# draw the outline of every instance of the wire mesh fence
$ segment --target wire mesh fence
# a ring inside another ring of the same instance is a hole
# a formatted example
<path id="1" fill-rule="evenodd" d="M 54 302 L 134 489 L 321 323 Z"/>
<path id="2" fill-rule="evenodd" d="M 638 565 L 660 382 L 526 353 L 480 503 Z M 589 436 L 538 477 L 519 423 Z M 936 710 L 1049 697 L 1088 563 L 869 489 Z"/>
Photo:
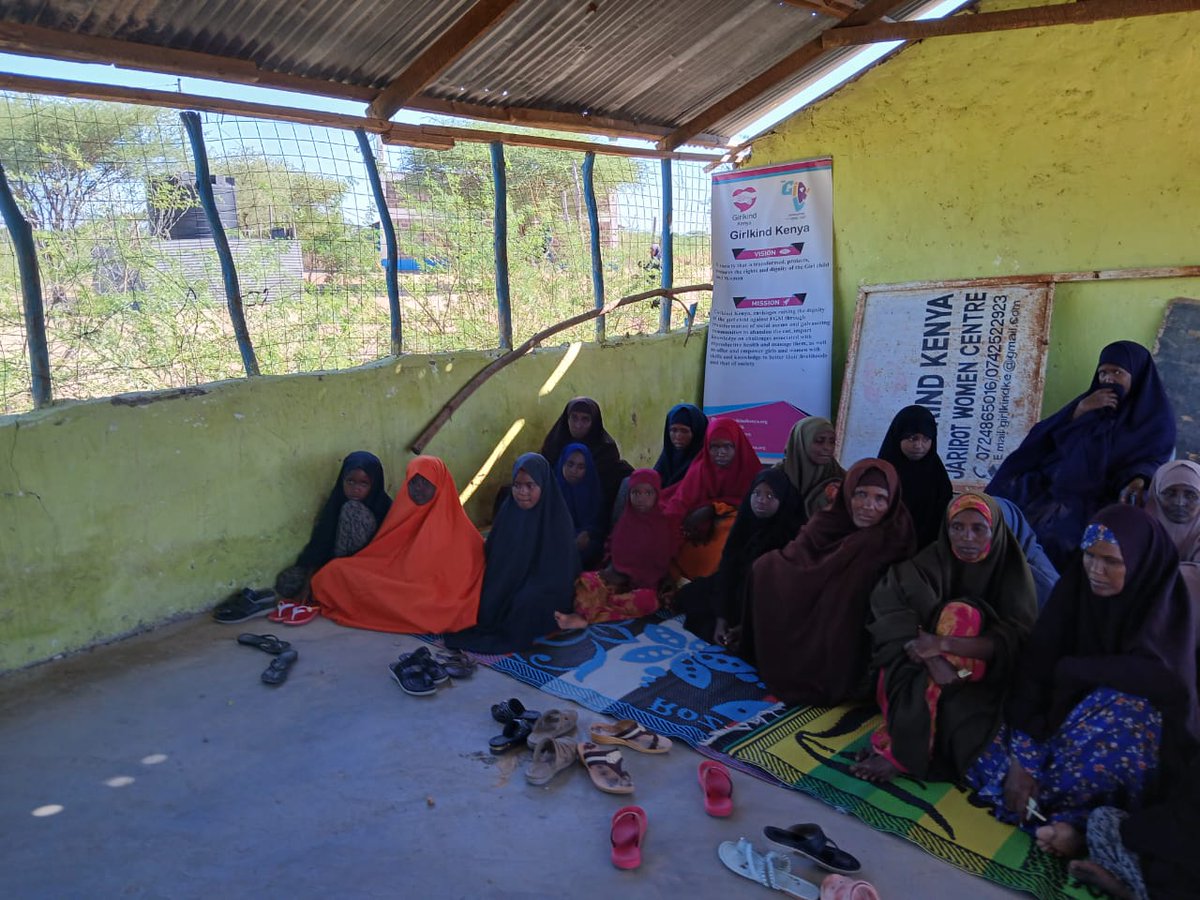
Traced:
<path id="1" fill-rule="evenodd" d="M 177 112 L 121 104 L 60 100 L 25 94 L 0 94 L 0 158 L 18 204 L 34 229 L 43 289 L 54 398 L 91 398 L 125 392 L 189 386 L 244 375 L 211 232 L 197 201 L 190 150 Z M 359 147 L 352 131 L 206 114 L 203 127 L 217 208 L 236 265 L 249 332 L 264 375 L 336 369 L 368 363 L 390 354 L 389 315 L 378 214 Z M 441 151 L 374 144 L 386 204 L 398 235 L 403 351 L 423 353 L 498 346 L 497 284 L 493 250 L 494 189 L 488 146 L 469 142 Z M 581 153 L 506 146 L 510 276 L 514 343 L 594 305 L 589 225 Z M 606 300 L 660 286 L 661 185 L 658 161 L 600 155 L 593 169 Z M 673 164 L 674 284 L 709 281 L 709 178 L 700 163 Z M 0 240 L 0 414 L 30 410 L 29 360 L 21 310 L 21 287 L 11 240 Z M 659 310 L 643 302 L 608 316 L 607 337 L 658 331 Z M 596 326 L 588 322 L 554 340 L 593 340 Z M 707 297 L 691 295 L 687 302 L 700 301 L 699 322 L 707 318 Z"/>

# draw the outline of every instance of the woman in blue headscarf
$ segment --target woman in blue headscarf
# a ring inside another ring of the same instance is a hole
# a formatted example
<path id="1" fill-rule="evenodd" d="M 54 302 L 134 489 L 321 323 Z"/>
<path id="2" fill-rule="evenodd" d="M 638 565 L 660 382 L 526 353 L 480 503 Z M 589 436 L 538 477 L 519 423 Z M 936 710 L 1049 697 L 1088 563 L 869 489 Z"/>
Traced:
<path id="1" fill-rule="evenodd" d="M 581 569 L 575 545 L 575 527 L 549 463 L 538 453 L 525 453 L 514 464 L 511 493 L 500 508 L 485 544 L 485 565 L 477 626 L 446 636 L 447 647 L 500 655 L 529 647 L 537 638 L 557 630 L 555 612 L 570 613 L 573 609 L 575 580 Z"/>
<path id="2" fill-rule="evenodd" d="M 1138 503 L 1149 485 L 1155 470 L 1171 456 L 1177 435 L 1173 410 L 1148 350 L 1135 342 L 1119 341 L 1104 347 L 1089 390 L 1037 425 L 1000 467 L 987 488 L 987 494 L 1012 500 L 1021 508 L 1052 563 L 1060 570 L 1072 554 L 1078 536 L 1096 511 L 1111 502 Z"/>
<path id="3" fill-rule="evenodd" d="M 595 463 L 587 446 L 581 443 L 570 443 L 563 449 L 555 469 L 555 476 L 574 524 L 579 557 L 584 570 L 596 569 L 603 556 L 606 520 L 603 490 Z"/>

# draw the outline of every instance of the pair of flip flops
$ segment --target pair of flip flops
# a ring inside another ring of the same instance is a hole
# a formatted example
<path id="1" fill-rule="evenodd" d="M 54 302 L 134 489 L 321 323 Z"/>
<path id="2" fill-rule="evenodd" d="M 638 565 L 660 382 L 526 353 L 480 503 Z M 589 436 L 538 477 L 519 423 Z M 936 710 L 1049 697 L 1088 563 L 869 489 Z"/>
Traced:
<path id="1" fill-rule="evenodd" d="M 295 603 L 289 600 L 279 600 L 276 604 L 276 610 L 267 616 L 269 621 L 287 625 L 302 625 L 310 622 L 319 615 L 319 607 L 315 605 Z"/>
<path id="2" fill-rule="evenodd" d="M 290 643 L 270 634 L 257 635 L 246 633 L 238 636 L 237 640 L 239 644 L 256 648 L 276 657 L 261 675 L 263 683 L 273 686 L 281 685 L 286 681 L 291 667 L 298 659 L 298 652 L 292 649 Z"/>

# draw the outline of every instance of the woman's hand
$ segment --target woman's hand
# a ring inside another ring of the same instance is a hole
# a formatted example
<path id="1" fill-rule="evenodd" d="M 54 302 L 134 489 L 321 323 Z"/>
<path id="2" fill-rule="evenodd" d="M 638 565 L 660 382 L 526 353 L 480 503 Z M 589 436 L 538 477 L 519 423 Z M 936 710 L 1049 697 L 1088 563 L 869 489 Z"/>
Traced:
<path id="1" fill-rule="evenodd" d="M 729 629 L 727 621 L 723 618 L 717 617 L 714 629 L 714 643 L 721 646 L 727 646 L 728 640 Z"/>
<path id="2" fill-rule="evenodd" d="M 945 688 L 962 682 L 955 667 L 944 658 L 940 656 L 923 659 L 928 675 L 936 685 Z"/>
<path id="3" fill-rule="evenodd" d="M 706 543 L 712 536 L 715 523 L 715 510 L 710 504 L 693 510 L 684 520 L 682 528 L 684 536 L 690 541 L 696 544 Z"/>
<path id="4" fill-rule="evenodd" d="M 1110 388 L 1101 387 L 1087 396 L 1078 403 L 1071 419 L 1076 419 L 1088 412 L 1103 409 L 1116 409 L 1120 401 L 1116 392 Z"/>
<path id="5" fill-rule="evenodd" d="M 944 652 L 941 643 L 939 636 L 929 634 L 919 629 L 917 638 L 912 642 L 915 653 L 922 660 L 926 660 L 942 656 Z"/>
<path id="6" fill-rule="evenodd" d="M 1013 759 L 1010 764 L 1005 780 L 1004 787 L 1005 806 L 1011 812 L 1019 816 L 1021 822 L 1025 822 L 1028 818 L 1028 806 L 1030 798 L 1035 798 L 1038 792 L 1038 786 L 1033 776 Z"/>
<path id="7" fill-rule="evenodd" d="M 1138 506 L 1144 505 L 1145 500 L 1146 482 L 1144 478 L 1138 476 L 1131 480 L 1121 491 L 1119 495 L 1119 503 Z"/>
<path id="8" fill-rule="evenodd" d="M 585 550 L 590 545 L 590 535 L 586 532 L 581 532 L 577 535 L 576 542 L 577 548 L 581 551 Z"/>

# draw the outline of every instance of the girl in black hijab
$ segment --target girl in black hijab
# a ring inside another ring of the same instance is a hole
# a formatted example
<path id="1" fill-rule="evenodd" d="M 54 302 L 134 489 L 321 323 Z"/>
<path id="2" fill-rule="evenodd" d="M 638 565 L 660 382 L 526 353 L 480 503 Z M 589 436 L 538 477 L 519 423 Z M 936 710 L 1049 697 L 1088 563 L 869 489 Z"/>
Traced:
<path id="1" fill-rule="evenodd" d="M 916 530 L 918 547 L 923 548 L 938 539 L 943 518 L 953 494 L 950 478 L 937 451 L 937 423 L 931 412 L 923 406 L 910 405 L 896 413 L 877 455 L 894 466 L 900 478 L 903 502 L 909 512 Z"/>
<path id="2" fill-rule="evenodd" d="M 759 472 L 741 504 L 722 553 L 719 567 L 713 575 L 694 580 L 681 589 L 675 600 L 675 606 L 686 613 L 685 627 L 703 639 L 726 647 L 746 660 L 753 660 L 753 628 L 749 618 L 747 595 L 752 564 L 763 554 L 783 547 L 796 537 L 804 520 L 804 513 L 800 496 L 783 469 L 774 467 Z"/>
<path id="3" fill-rule="evenodd" d="M 344 458 L 337 479 L 318 517 L 308 541 L 292 566 L 280 572 L 276 579 L 275 592 L 287 609 L 280 609 L 271 617 L 277 621 L 288 621 L 293 624 L 311 620 L 316 610 L 310 606 L 310 578 L 331 559 L 354 555 L 369 543 L 391 507 L 391 499 L 385 490 L 385 479 L 382 464 L 376 456 L 366 451 L 355 451 Z"/>

